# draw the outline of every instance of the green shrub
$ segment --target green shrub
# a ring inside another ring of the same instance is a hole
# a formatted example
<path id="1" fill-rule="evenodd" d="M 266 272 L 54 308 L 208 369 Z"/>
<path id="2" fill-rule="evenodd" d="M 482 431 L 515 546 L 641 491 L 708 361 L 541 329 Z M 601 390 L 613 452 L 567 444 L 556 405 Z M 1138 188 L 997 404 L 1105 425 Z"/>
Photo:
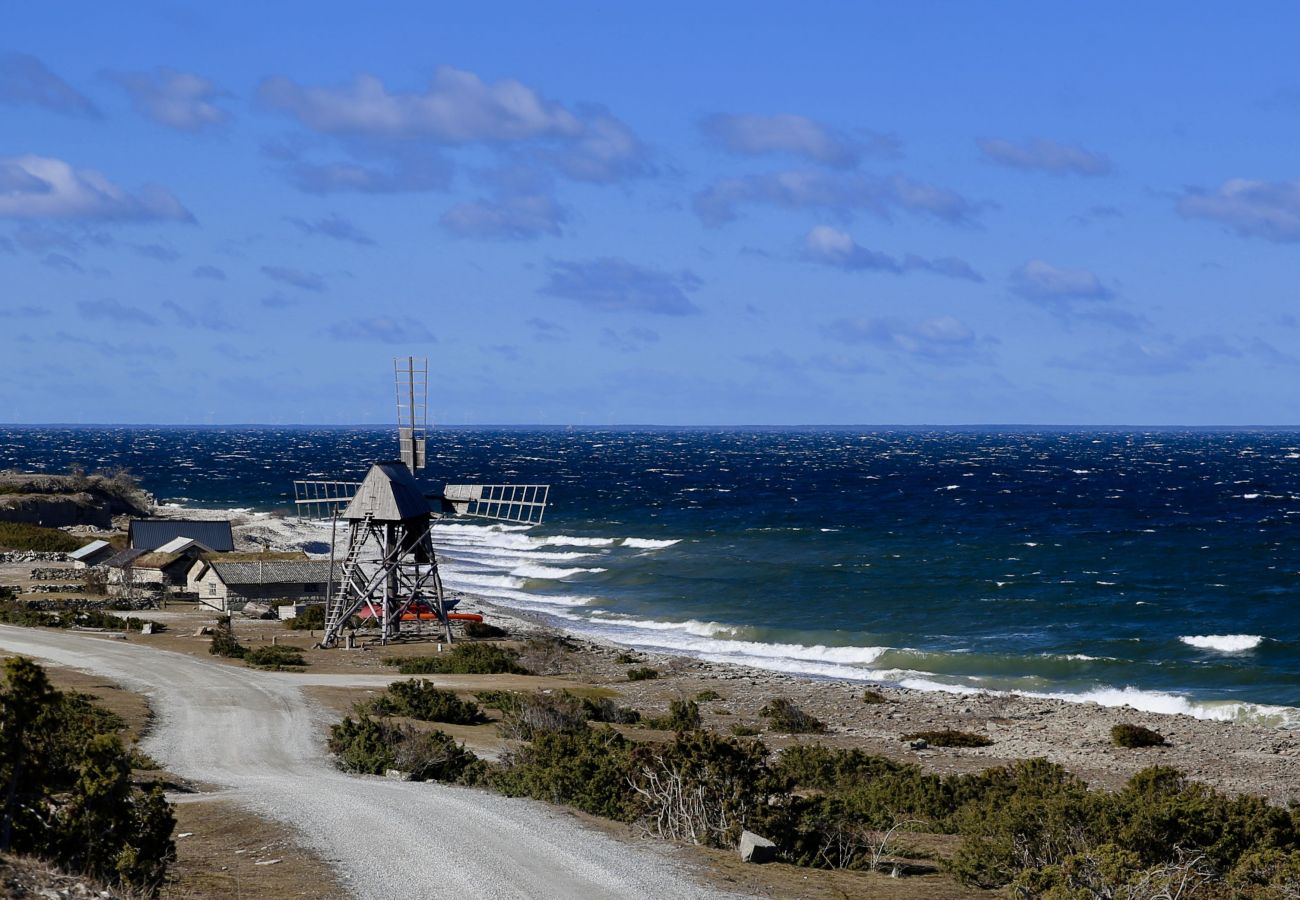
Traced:
<path id="1" fill-rule="evenodd" d="M 550 731 L 537 734 L 534 740 L 507 754 L 502 766 L 488 775 L 489 784 L 508 796 L 523 796 L 570 806 L 589 813 L 624 822 L 633 821 L 638 811 L 637 796 L 630 784 L 632 774 L 631 743 L 614 730 L 606 728 L 595 729 L 585 726 L 573 731 Z"/>
<path id="2" fill-rule="evenodd" d="M 484 622 L 466 621 L 463 626 L 463 633 L 468 637 L 478 639 L 502 638 L 506 636 L 506 630 L 497 626 Z"/>
<path id="3" fill-rule="evenodd" d="M 700 730 L 678 732 L 668 744 L 640 744 L 632 750 L 632 782 L 638 798 L 641 817 L 650 832 L 667 839 L 716 847 L 732 847 L 755 813 L 767 807 L 773 794 L 781 791 L 765 761 L 769 752 L 760 741 L 741 741 Z"/>
<path id="4" fill-rule="evenodd" d="M 151 624 L 153 633 L 160 633 L 166 629 L 163 623 L 131 617 L 118 617 L 104 609 L 96 608 L 89 609 L 79 608 L 76 601 L 69 601 L 64 608 L 48 609 L 36 609 L 27 604 L 7 599 L 0 593 L 0 623 L 31 627 L 72 628 L 88 628 L 118 631 L 141 631 L 145 624 Z"/>
<path id="5" fill-rule="evenodd" d="M 903 735 L 901 739 L 907 741 L 924 740 L 929 746 L 945 748 L 973 748 L 984 747 L 992 745 L 993 741 L 985 735 L 949 729 L 918 732 Z"/>
<path id="6" fill-rule="evenodd" d="M 246 647 L 239 643 L 234 634 L 231 618 L 228 614 L 218 619 L 213 631 L 209 649 L 210 654 L 226 658 L 244 658 L 248 651 Z"/>
<path id="7" fill-rule="evenodd" d="M 503 736 L 510 739 L 524 741 L 533 740 L 542 734 L 560 732 L 570 733 L 587 729 L 587 713 L 582 701 L 567 693 L 538 693 L 518 695 L 518 701 L 508 708 L 504 709 L 500 727 Z"/>
<path id="8" fill-rule="evenodd" d="M 653 680 L 659 678 L 659 673 L 656 669 L 647 666 L 629 669 L 627 672 L 627 680 L 632 681 Z"/>
<path id="9" fill-rule="evenodd" d="M 862 699 L 865 704 L 887 704 L 892 702 L 889 698 L 879 691 L 872 689 L 868 689 L 863 692 Z"/>
<path id="10" fill-rule="evenodd" d="M 77 550 L 86 543 L 85 539 L 73 536 L 58 529 L 38 526 L 24 523 L 0 522 L 0 549 L 19 551 L 52 552 L 69 552 Z"/>
<path id="11" fill-rule="evenodd" d="M 131 785 L 131 758 L 116 733 L 123 720 L 96 705 L 85 695 L 60 693 L 51 687 L 43 669 L 28 659 L 14 658 L 4 662 L 4 684 L 0 688 L 0 849 L 42 857 L 69 871 L 83 872 L 99 880 L 152 892 L 161 884 L 176 853 L 171 837 L 175 822 L 171 809 L 158 786 L 146 792 Z"/>
<path id="12" fill-rule="evenodd" d="M 739 737 L 749 737 L 761 734 L 760 730 L 751 726 L 740 724 L 732 724 L 729 730 L 731 735 Z"/>
<path id="13" fill-rule="evenodd" d="M 637 710 L 627 707 L 620 706 L 611 698 L 598 698 L 582 697 L 581 701 L 585 715 L 589 720 L 598 722 L 616 724 L 635 724 L 641 721 L 642 717 Z"/>
<path id="14" fill-rule="evenodd" d="M 722 695 L 715 691 L 710 689 L 706 689 L 696 693 L 694 700 L 701 702 L 719 701 L 723 699 Z"/>
<path id="15" fill-rule="evenodd" d="M 339 768 L 352 773 L 381 775 L 392 769 L 406 772 L 414 780 L 425 780 L 466 783 L 476 781 L 482 772 L 482 762 L 442 731 L 420 731 L 363 715 L 354 720 L 348 716 L 332 727 L 328 745 Z"/>
<path id="16" fill-rule="evenodd" d="M 285 624 L 287 628 L 294 630 L 322 630 L 325 626 L 326 609 L 324 603 L 313 603 L 305 606 L 304 610 L 294 618 L 286 620 Z"/>
<path id="17" fill-rule="evenodd" d="M 449 652 L 436 655 L 416 657 L 391 657 L 384 660 L 386 664 L 396 666 L 401 674 L 531 674 L 518 663 L 519 655 L 516 651 L 493 644 L 482 643 L 454 644 Z"/>
<path id="18" fill-rule="evenodd" d="M 615 663 L 622 665 L 629 665 L 639 662 L 638 657 L 633 654 L 622 652 L 615 657 Z"/>
<path id="19" fill-rule="evenodd" d="M 384 693 L 370 704 L 375 714 L 403 716 L 419 720 L 455 724 L 477 724 L 486 720 L 477 703 L 460 699 L 454 692 L 437 688 L 429 681 L 422 679 L 392 683 Z"/>
<path id="20" fill-rule="evenodd" d="M 698 705 L 692 700 L 671 700 L 669 712 L 665 715 L 647 720 L 650 726 L 657 729 L 677 731 L 690 731 L 699 729 L 702 723 Z"/>
<path id="21" fill-rule="evenodd" d="M 279 671 L 289 668 L 296 668 L 305 667 L 307 663 L 303 656 L 303 650 L 299 648 L 290 646 L 269 645 L 246 649 L 243 658 L 246 664 L 255 667 L 275 671 Z"/>
<path id="22" fill-rule="evenodd" d="M 822 733 L 826 731 L 826 724 L 804 711 L 791 702 L 783 698 L 775 698 L 761 708 L 759 714 L 768 719 L 772 728 L 776 731 L 789 734 L 812 733 Z"/>
<path id="23" fill-rule="evenodd" d="M 1114 725 L 1110 731 L 1111 741 L 1115 746 L 1125 748 L 1140 748 L 1158 746 L 1165 746 L 1167 743 L 1163 735 L 1153 730 L 1137 725 L 1125 723 Z"/>
<path id="24" fill-rule="evenodd" d="M 523 692 L 502 690 L 488 690 L 475 693 L 476 699 L 481 707 L 504 711 L 517 705 Z"/>

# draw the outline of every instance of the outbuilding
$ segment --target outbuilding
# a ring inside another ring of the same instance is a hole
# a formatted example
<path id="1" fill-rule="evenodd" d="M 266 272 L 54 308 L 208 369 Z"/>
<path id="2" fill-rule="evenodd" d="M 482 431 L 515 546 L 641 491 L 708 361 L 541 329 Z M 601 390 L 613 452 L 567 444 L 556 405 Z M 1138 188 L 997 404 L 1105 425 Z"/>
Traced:
<path id="1" fill-rule="evenodd" d="M 249 601 L 278 601 L 288 603 L 299 601 L 326 600 L 330 571 L 330 560 L 291 560 L 223 561 L 217 558 L 201 558 L 192 564 L 187 576 L 187 587 L 201 603 L 226 612 L 239 610 Z M 336 562 L 335 577 L 342 568 Z"/>
<path id="2" fill-rule="evenodd" d="M 128 542 L 131 549 L 158 550 L 178 538 L 187 538 L 201 543 L 212 552 L 231 552 L 235 550 L 231 522 L 227 520 L 147 519 L 131 520 L 128 526 Z"/>
<path id="3" fill-rule="evenodd" d="M 101 539 L 92 542 L 67 555 L 74 568 L 84 569 L 98 565 L 114 555 L 115 551 L 109 542 Z"/>

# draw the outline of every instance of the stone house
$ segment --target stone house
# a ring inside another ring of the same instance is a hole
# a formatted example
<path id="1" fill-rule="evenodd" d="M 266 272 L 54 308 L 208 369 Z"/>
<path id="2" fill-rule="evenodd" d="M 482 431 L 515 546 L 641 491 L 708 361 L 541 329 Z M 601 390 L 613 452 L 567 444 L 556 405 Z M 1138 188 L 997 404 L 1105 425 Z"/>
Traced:
<path id="1" fill-rule="evenodd" d="M 193 562 L 186 575 L 187 589 L 196 595 L 199 602 L 224 612 L 237 611 L 250 601 L 287 603 L 326 600 L 329 580 L 330 560 L 280 560 L 224 561 L 217 557 L 206 557 Z M 335 563 L 335 578 L 341 570 L 341 566 Z"/>

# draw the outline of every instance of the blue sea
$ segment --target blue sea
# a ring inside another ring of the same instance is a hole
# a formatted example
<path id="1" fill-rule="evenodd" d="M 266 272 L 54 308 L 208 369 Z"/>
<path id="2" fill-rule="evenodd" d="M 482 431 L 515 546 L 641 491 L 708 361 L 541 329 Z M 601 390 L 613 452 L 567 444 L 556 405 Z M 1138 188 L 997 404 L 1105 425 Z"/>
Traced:
<path id="1" fill-rule="evenodd" d="M 1300 728 L 1300 432 L 935 430 L 680 430 L 449 429 L 432 432 L 427 482 L 549 482 L 552 505 L 540 527 L 497 526 L 477 520 L 445 520 L 434 527 L 448 585 L 624 644 L 789 672 L 951 691 L 1010 691 Z M 291 512 L 293 478 L 359 479 L 371 461 L 395 456 L 392 429 L 84 427 L 73 428 L 0 426 L 0 466 L 53 472 L 126 466 L 162 503 Z"/>

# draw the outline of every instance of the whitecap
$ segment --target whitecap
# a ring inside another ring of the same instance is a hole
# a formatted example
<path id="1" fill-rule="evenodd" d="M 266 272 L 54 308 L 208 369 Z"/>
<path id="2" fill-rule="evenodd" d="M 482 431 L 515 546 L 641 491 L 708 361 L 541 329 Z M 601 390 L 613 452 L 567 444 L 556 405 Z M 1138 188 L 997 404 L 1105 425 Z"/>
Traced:
<path id="1" fill-rule="evenodd" d="M 635 549 L 659 549 L 668 547 L 680 543 L 680 539 L 668 539 L 660 540 L 629 537 L 622 540 L 622 546 Z"/>
<path id="2" fill-rule="evenodd" d="M 1236 635 L 1206 635 L 1180 636 L 1180 641 L 1196 648 L 1228 653 L 1241 652 L 1254 649 L 1260 645 L 1264 639 L 1261 635 L 1234 634 Z"/>

